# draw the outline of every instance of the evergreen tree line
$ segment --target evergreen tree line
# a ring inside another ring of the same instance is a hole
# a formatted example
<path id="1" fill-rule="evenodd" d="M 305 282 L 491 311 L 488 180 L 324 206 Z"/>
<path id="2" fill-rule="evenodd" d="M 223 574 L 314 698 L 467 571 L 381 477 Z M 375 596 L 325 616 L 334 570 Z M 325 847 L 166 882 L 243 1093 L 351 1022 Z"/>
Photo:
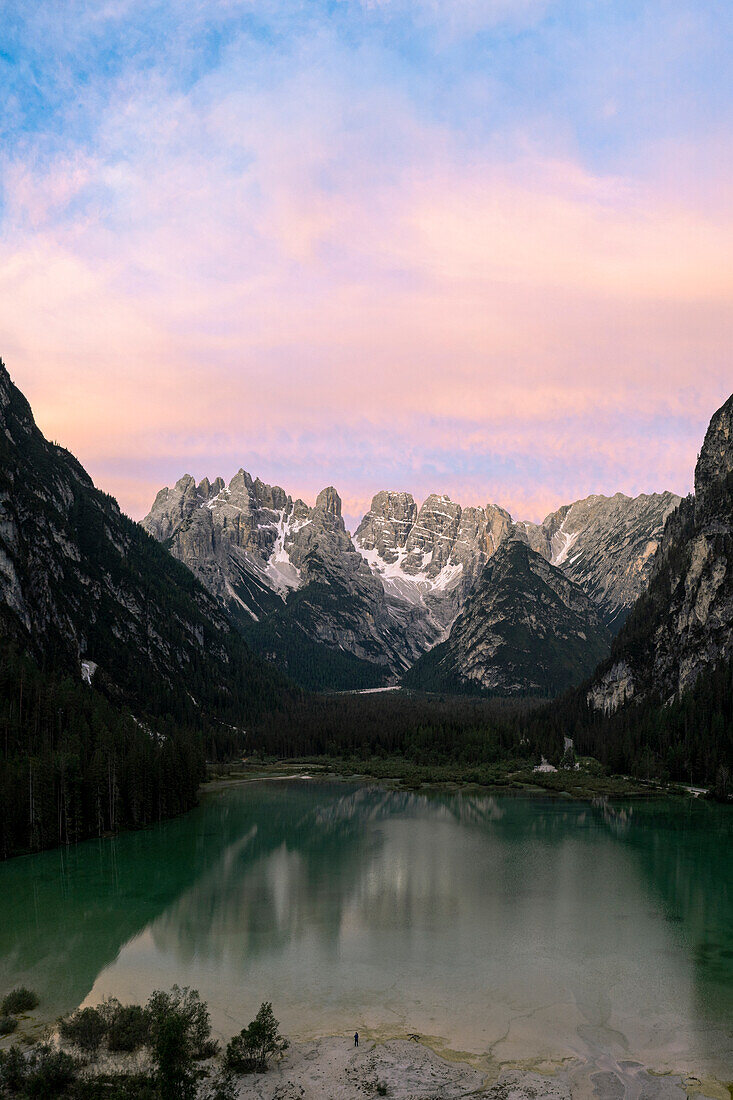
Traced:
<path id="1" fill-rule="evenodd" d="M 711 787 L 717 796 L 723 798 L 733 793 L 733 661 L 727 660 L 705 669 L 694 685 L 680 697 L 665 703 L 658 697 L 650 696 L 639 702 L 632 700 L 611 715 L 592 710 L 586 700 L 587 685 L 570 693 L 561 700 L 523 717 L 521 724 L 533 742 L 548 744 L 551 757 L 561 753 L 564 736 L 573 737 L 578 752 L 596 757 L 612 772 L 632 775 L 640 778 L 670 780 Z"/>
<path id="2" fill-rule="evenodd" d="M 545 742 L 531 740 L 526 730 L 519 729 L 517 716 L 533 704 L 527 701 L 481 699 L 476 697 L 415 695 L 403 692 L 370 694 L 313 695 L 284 700 L 283 705 L 261 717 L 247 741 L 247 748 L 278 757 L 322 755 L 337 757 L 399 756 L 425 764 L 460 763 L 491 763 L 519 756 L 529 757 L 543 750 Z"/>
<path id="3" fill-rule="evenodd" d="M 629 703 L 612 714 L 592 710 L 586 701 L 587 684 L 552 702 L 461 696 L 390 693 L 301 696 L 297 701 L 289 699 L 256 722 L 245 748 L 280 758 L 316 755 L 359 758 L 400 757 L 422 764 L 490 764 L 509 759 L 539 760 L 540 755 L 557 764 L 563 759 L 565 737 L 572 737 L 577 754 L 596 757 L 609 773 L 648 779 L 681 782 L 710 787 L 719 798 L 733 794 L 733 660 L 708 668 L 682 697 L 666 703 L 654 696 Z"/>
<path id="4" fill-rule="evenodd" d="M 195 802 L 197 788 L 205 771 L 204 742 L 199 732 L 181 725 L 170 716 L 156 721 L 154 727 L 136 721 L 130 714 L 111 704 L 100 692 L 73 678 L 42 671 L 31 658 L 4 642 L 0 656 L 0 856 L 4 858 L 129 827 L 141 827 L 190 808 Z"/>

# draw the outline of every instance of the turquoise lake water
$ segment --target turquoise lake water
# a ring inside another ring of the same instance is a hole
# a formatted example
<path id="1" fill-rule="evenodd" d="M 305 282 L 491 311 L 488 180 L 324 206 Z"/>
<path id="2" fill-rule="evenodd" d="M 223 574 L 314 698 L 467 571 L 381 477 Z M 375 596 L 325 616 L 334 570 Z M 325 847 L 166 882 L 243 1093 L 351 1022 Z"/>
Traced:
<path id="1" fill-rule="evenodd" d="M 225 787 L 205 794 L 198 810 L 154 829 L 22 858 L 0 865 L 0 991 L 23 982 L 39 992 L 46 1019 L 112 994 L 123 1000 L 144 1000 L 152 989 L 191 984 L 208 1000 L 217 1032 L 228 1036 L 251 1019 L 262 1000 L 271 1000 L 285 1032 L 295 1039 L 360 1030 L 382 1036 L 416 1032 L 450 1048 L 489 1055 L 500 1062 L 591 1054 L 608 1048 L 654 1067 L 733 1079 L 733 812 L 694 800 L 591 805 L 550 799 L 473 794 L 414 794 L 339 782 L 292 780 Z"/>

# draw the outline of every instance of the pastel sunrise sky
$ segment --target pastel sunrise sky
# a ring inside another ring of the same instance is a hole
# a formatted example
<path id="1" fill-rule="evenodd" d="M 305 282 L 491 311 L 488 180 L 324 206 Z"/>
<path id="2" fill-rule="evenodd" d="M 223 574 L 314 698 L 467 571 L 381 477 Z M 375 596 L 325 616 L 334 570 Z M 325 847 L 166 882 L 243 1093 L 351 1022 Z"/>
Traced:
<path id="1" fill-rule="evenodd" d="M 68 447 L 134 518 L 146 514 L 157 489 L 186 473 L 230 478 L 240 466 L 311 502 L 323 484 L 337 485 L 351 530 L 379 488 L 446 492 L 463 504 L 498 502 L 519 518 L 537 520 L 562 503 L 596 492 L 690 491 L 694 463 L 709 417 L 733 389 L 733 3 L 721 0 L 3 0 L 0 42 L 0 353 L 47 435 Z"/>

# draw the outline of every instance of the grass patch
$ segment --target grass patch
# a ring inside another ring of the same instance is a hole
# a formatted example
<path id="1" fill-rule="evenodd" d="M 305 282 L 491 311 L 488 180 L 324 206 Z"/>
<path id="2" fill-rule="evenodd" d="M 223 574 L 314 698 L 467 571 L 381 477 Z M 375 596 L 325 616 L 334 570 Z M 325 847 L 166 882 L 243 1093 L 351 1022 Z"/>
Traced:
<path id="1" fill-rule="evenodd" d="M 357 775 L 397 783 L 403 788 L 416 790 L 426 786 L 479 786 L 491 789 L 533 792 L 544 791 L 551 794 L 564 795 L 579 799 L 591 799 L 595 797 L 621 798 L 648 797 L 668 793 L 666 788 L 618 775 L 608 775 L 600 763 L 592 758 L 583 759 L 579 770 L 564 767 L 555 772 L 534 772 L 534 763 L 522 758 L 487 764 L 447 763 L 419 764 L 409 759 L 396 757 L 371 757 L 319 758 L 310 762 L 321 764 L 322 772 L 348 777 Z"/>

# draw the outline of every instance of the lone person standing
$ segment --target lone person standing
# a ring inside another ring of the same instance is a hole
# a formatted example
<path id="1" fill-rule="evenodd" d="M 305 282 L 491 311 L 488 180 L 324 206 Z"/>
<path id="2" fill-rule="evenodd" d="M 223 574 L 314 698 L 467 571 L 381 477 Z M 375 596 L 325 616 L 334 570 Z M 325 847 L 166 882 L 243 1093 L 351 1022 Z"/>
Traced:
<path id="1" fill-rule="evenodd" d="M 354 1035 L 354 1047 L 358 1049 L 359 1043 L 359 1034 L 357 1030 Z"/>

